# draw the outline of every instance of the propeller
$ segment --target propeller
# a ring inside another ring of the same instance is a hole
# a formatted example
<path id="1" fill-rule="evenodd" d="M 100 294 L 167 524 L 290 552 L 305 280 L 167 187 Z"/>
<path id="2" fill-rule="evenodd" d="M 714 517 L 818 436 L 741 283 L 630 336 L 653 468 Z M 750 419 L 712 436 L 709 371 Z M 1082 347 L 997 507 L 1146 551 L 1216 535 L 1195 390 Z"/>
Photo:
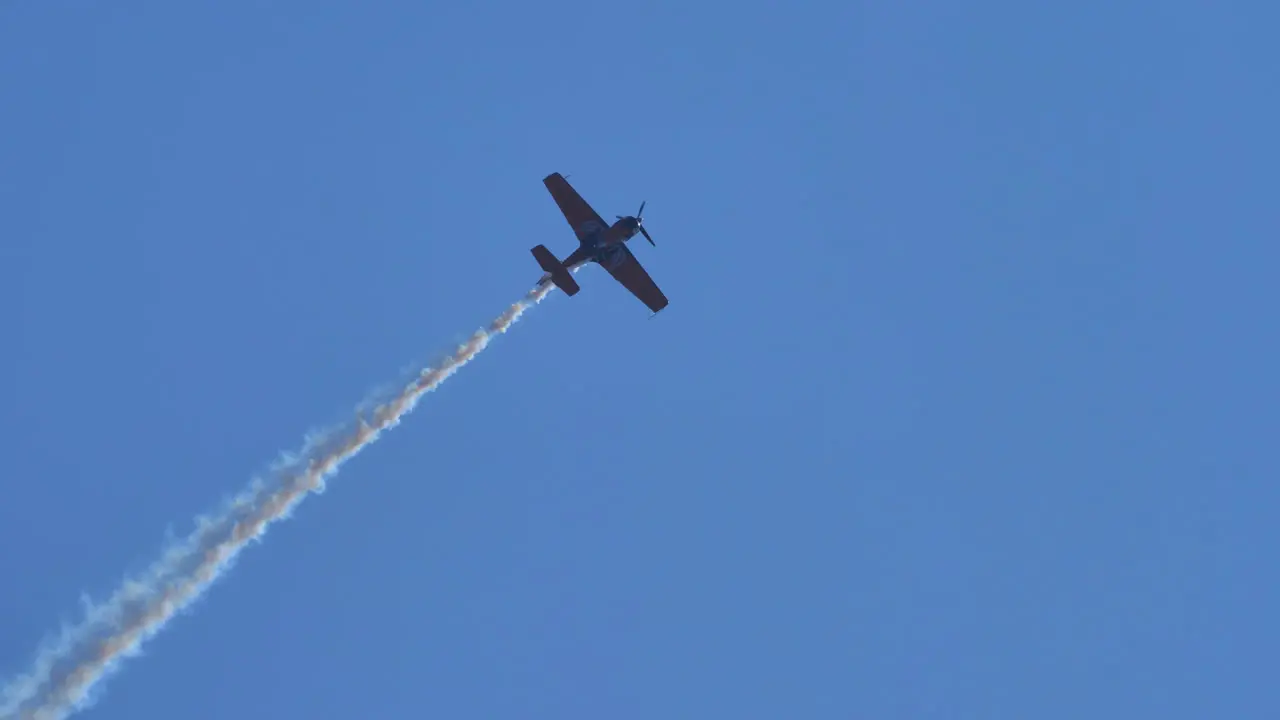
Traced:
<path id="1" fill-rule="evenodd" d="M 642 213 L 647 201 L 642 201 L 641 205 L 637 213 L 634 217 L 636 221 L 638 230 L 650 243 L 652 245 L 656 247 L 656 245 L 647 231 L 643 226 Z M 618 215 L 617 218 L 622 219 L 623 216 Z"/>

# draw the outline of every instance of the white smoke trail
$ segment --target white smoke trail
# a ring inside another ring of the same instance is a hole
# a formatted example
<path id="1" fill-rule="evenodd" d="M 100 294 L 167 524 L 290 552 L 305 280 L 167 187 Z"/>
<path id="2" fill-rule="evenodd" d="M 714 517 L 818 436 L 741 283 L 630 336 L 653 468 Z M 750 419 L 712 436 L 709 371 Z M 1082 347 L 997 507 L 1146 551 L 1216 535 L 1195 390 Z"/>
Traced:
<path id="1" fill-rule="evenodd" d="M 86 619 L 78 626 L 64 629 L 57 641 L 39 650 L 31 671 L 10 681 L 0 692 L 0 720 L 59 720 L 91 704 L 91 692 L 124 658 L 138 654 L 142 643 L 161 630 L 176 615 L 202 596 L 209 586 L 228 571 L 239 553 L 252 541 L 261 539 L 272 522 L 285 518 L 309 493 L 323 491 L 326 478 L 336 472 L 342 464 L 379 438 L 382 432 L 396 426 L 425 393 L 432 391 L 487 347 L 493 336 L 507 331 L 527 309 L 543 300 L 554 286 L 542 282 L 485 328 L 479 330 L 442 363 L 425 370 L 399 393 L 358 418 L 354 426 L 309 438 L 299 454 L 276 465 L 272 472 L 279 480 L 270 487 L 256 480 L 215 517 L 198 519 L 195 532 L 170 548 L 140 577 L 126 580 L 106 602 L 96 606 L 86 603 Z"/>

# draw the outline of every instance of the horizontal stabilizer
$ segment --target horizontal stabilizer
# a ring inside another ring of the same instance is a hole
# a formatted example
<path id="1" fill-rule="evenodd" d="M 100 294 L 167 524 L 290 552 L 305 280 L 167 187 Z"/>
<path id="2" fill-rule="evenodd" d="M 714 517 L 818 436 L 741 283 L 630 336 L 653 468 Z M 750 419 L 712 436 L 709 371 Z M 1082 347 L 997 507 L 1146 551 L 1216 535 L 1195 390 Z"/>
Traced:
<path id="1" fill-rule="evenodd" d="M 568 296 L 574 295 L 580 290 L 579 286 L 565 267 L 544 245 L 539 245 L 531 249 L 533 255 L 543 270 L 551 275 L 552 282 Z"/>

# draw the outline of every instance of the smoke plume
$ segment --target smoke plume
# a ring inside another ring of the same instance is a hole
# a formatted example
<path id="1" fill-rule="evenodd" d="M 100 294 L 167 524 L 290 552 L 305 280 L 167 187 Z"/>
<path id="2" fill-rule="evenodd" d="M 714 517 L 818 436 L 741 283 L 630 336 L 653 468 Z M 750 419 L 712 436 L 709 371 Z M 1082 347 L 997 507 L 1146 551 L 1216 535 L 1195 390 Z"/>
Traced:
<path id="1" fill-rule="evenodd" d="M 79 625 L 64 629 L 58 639 L 40 649 L 29 672 L 12 679 L 0 691 L 0 720 L 60 720 L 92 703 L 92 693 L 123 659 L 137 654 L 144 642 L 162 629 L 228 571 L 241 551 L 251 542 L 262 538 L 271 524 L 288 516 L 309 494 L 322 491 L 326 481 L 341 465 L 378 439 L 383 432 L 396 426 L 426 393 L 436 388 L 487 347 L 492 337 L 507 331 L 525 311 L 545 298 L 553 286 L 543 282 L 474 335 L 443 362 L 424 370 L 398 393 L 374 407 L 359 413 L 353 424 L 308 439 L 301 451 L 274 466 L 268 482 L 255 481 L 213 516 L 198 518 L 193 534 L 170 546 L 141 576 L 127 579 L 103 604 L 86 604 L 85 618 Z"/>

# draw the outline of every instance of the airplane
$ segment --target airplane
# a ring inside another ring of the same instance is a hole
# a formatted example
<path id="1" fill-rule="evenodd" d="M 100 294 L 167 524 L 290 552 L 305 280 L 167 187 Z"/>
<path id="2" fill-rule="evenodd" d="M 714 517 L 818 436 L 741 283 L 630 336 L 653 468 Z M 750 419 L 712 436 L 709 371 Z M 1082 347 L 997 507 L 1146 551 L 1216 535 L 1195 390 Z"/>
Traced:
<path id="1" fill-rule="evenodd" d="M 643 201 L 635 216 L 619 216 L 614 224 L 608 226 L 558 171 L 547 176 L 542 180 L 579 240 L 579 247 L 563 260 L 558 260 L 543 244 L 532 248 L 531 252 L 546 274 L 539 280 L 539 287 L 549 280 L 567 295 L 574 296 L 581 289 L 570 273 L 588 262 L 596 262 L 656 314 L 668 305 L 667 299 L 625 244 L 639 232 L 653 245 L 657 247 L 642 224 Z"/>

